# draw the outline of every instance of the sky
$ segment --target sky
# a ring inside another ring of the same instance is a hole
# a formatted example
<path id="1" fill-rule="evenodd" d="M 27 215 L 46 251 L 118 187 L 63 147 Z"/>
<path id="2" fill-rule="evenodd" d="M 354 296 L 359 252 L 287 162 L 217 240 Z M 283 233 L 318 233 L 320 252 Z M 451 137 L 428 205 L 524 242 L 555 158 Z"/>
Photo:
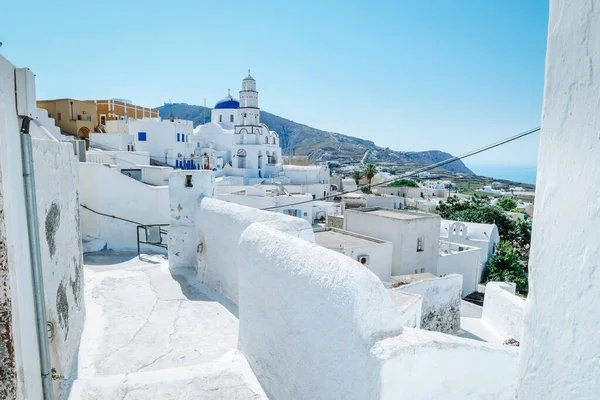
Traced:
<path id="1" fill-rule="evenodd" d="M 441 150 L 457 155 L 540 125 L 549 1 L 531 0 L 313 1 L 200 1 L 196 0 L 162 1 L 57 1 L 4 0 L 0 12 L 0 53 L 17 66 L 31 68 L 36 75 L 37 97 L 43 99 L 68 97 L 80 99 L 125 98 L 144 106 L 158 106 L 170 101 L 212 106 L 227 94 L 228 87 L 236 96 L 249 67 L 257 83 L 260 109 L 313 127 L 372 140 L 378 145 L 404 151 Z M 502 167 L 536 166 L 539 133 L 464 161 L 477 173 L 477 165 Z"/>

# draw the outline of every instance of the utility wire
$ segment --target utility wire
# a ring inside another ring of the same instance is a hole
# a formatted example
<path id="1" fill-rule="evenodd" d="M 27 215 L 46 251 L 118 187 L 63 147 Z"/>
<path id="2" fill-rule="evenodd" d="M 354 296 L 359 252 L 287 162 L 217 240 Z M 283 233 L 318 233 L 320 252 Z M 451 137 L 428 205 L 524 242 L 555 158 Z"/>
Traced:
<path id="1" fill-rule="evenodd" d="M 520 133 L 502 140 L 480 148 L 475 150 L 470 151 L 459 156 L 453 157 L 443 161 L 429 165 L 407 173 L 393 179 L 375 184 L 367 185 L 363 185 L 354 190 L 347 191 L 333 195 L 326 196 L 321 198 L 308 200 L 279 206 L 268 207 L 260 210 L 268 210 L 277 209 L 319 201 L 326 200 L 330 198 L 363 190 L 365 188 L 384 185 L 395 181 L 401 179 L 410 177 L 422 172 L 425 172 L 462 159 L 487 151 L 534 133 L 540 131 L 541 127 L 537 127 Z"/>
<path id="2" fill-rule="evenodd" d="M 90 211 L 96 214 L 114 219 L 115 219 L 119 220 L 138 225 L 152 225 L 150 224 L 145 224 L 130 220 L 112 215 L 107 214 L 99 212 L 90 208 L 86 205 L 80 204 L 81 207 Z"/>

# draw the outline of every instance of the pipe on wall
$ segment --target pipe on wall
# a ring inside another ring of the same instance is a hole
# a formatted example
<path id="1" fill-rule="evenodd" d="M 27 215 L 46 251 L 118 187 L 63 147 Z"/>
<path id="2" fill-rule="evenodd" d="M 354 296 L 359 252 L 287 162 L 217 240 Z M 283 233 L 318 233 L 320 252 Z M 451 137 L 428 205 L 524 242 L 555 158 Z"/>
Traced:
<path id="1" fill-rule="evenodd" d="M 29 133 L 29 126 L 30 120 L 24 117 L 21 132 L 21 152 L 23 168 L 23 177 L 25 193 L 25 203 L 27 214 L 27 223 L 29 242 L 29 249 L 31 260 L 32 275 L 34 290 L 34 298 L 36 314 L 36 322 L 43 392 L 44 400 L 53 400 L 53 393 L 50 356 L 49 353 L 49 342 L 47 330 L 47 320 L 44 289 L 42 263 L 41 258 L 37 207 L 31 137 Z"/>

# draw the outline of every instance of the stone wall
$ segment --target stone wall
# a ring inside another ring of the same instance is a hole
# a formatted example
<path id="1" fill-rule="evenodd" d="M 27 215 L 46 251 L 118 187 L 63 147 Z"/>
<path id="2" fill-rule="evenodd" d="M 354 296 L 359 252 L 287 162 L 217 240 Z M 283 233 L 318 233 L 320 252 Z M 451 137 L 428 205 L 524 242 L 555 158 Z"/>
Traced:
<path id="1" fill-rule="evenodd" d="M 462 287 L 462 276 L 453 274 L 442 277 L 424 280 L 399 287 L 393 290 L 409 293 L 421 295 L 423 299 L 423 303 L 421 317 L 421 329 L 449 333 L 457 332 L 460 328 L 460 310 Z"/>
<path id="2" fill-rule="evenodd" d="M 75 375 L 77 354 L 85 319 L 85 311 L 83 301 L 83 289 L 84 283 L 79 212 L 79 179 L 78 160 L 75 155 L 71 144 L 46 140 L 32 139 L 32 145 L 39 224 L 40 248 L 44 270 L 44 286 L 48 321 L 53 325 L 50 343 L 50 355 L 55 377 L 53 381 L 56 394 L 67 391 Z"/>
<path id="3" fill-rule="evenodd" d="M 10 278 L 8 259 L 8 250 L 6 241 L 4 217 L 4 203 L 3 192 L 2 171 L 0 166 L 0 398 L 5 399 L 11 399 L 16 398 L 17 384 L 17 377 L 13 338 L 12 328 L 12 310 Z"/>

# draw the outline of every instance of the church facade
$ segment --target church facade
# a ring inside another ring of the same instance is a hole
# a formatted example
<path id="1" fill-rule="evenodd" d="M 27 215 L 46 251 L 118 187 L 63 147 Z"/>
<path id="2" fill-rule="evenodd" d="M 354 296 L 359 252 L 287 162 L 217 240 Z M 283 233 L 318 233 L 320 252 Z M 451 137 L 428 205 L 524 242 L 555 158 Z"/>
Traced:
<path id="1" fill-rule="evenodd" d="M 248 70 L 248 76 L 242 80 L 242 89 L 239 93 L 239 101 L 229 94 L 217 103 L 211 112 L 211 122 L 197 127 L 190 139 L 194 147 L 194 157 L 198 162 L 201 169 L 209 169 L 214 170 L 217 176 L 227 176 L 238 177 L 237 182 L 245 184 L 252 184 L 257 183 L 264 179 L 271 179 L 282 175 L 281 152 L 279 137 L 275 131 L 270 131 L 266 124 L 260 122 L 260 109 L 258 105 L 258 93 L 255 80 Z"/>

